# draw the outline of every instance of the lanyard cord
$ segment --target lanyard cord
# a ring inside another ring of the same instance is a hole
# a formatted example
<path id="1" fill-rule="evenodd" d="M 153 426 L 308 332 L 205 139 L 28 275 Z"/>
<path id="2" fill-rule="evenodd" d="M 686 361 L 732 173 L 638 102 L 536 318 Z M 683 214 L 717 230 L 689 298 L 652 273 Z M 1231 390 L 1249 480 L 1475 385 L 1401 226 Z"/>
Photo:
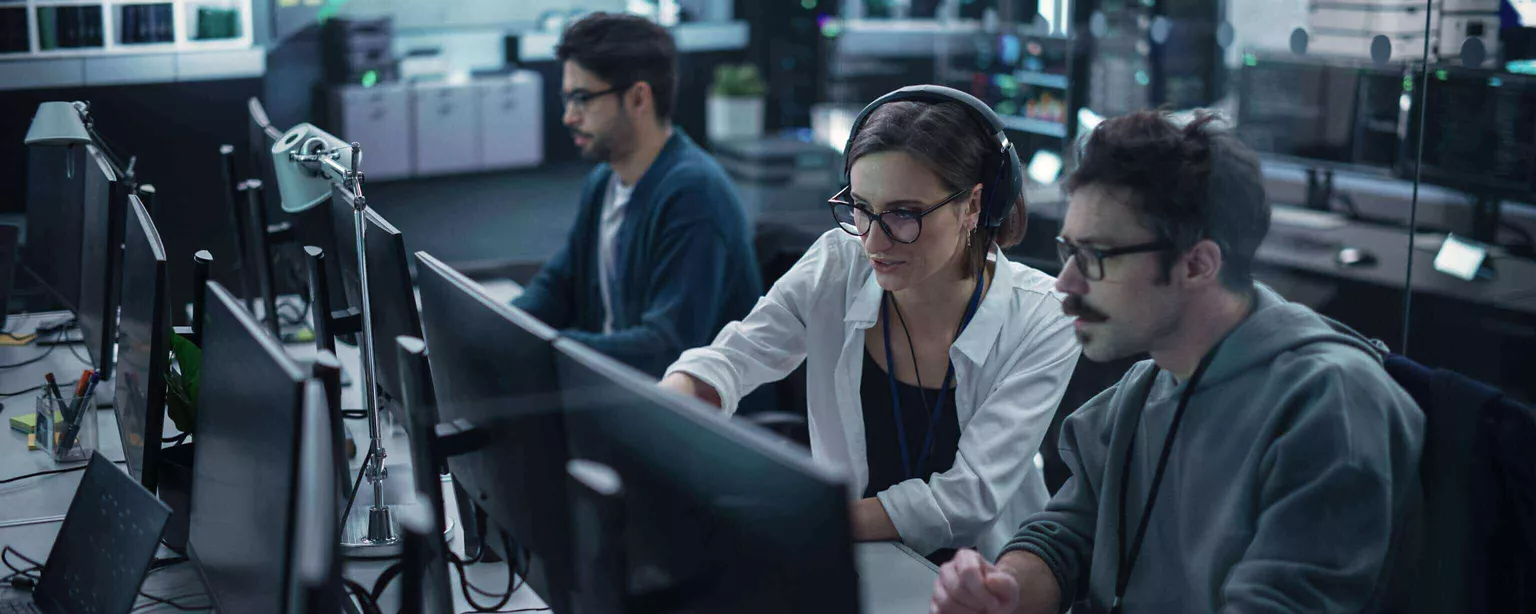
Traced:
<path id="1" fill-rule="evenodd" d="M 1204 356 L 1182 392 L 1159 458 L 1134 538 L 1127 552 L 1126 545 L 1126 504 L 1128 497 L 1128 485 L 1136 437 L 1145 406 L 1155 384 L 1158 368 L 1154 365 L 1151 379 L 1133 422 L 1121 473 L 1117 530 L 1119 557 L 1114 598 L 1111 608 L 1111 614 L 1119 614 L 1122 610 L 1122 600 L 1128 586 L 1132 571 L 1139 556 L 1149 521 L 1180 424 L 1200 380 L 1211 363 L 1220 347 L 1219 343 Z"/>
<path id="2" fill-rule="evenodd" d="M 882 322 L 886 368 L 890 389 L 891 401 L 905 479 L 911 479 L 920 471 L 931 449 L 934 428 L 942 412 L 950 382 L 954 376 L 954 364 L 950 361 L 939 391 L 937 401 L 929 418 L 928 426 L 916 465 L 912 463 L 900 405 L 899 390 L 894 372 L 895 368 L 891 347 L 889 319 L 885 305 L 896 305 L 894 297 L 888 291 L 882 298 Z M 983 270 L 978 275 L 976 285 L 955 335 L 956 340 L 974 316 L 979 306 L 985 280 Z M 898 306 L 896 311 L 904 330 L 912 356 L 914 372 L 919 372 L 915 350 L 908 328 Z M 919 373 L 918 385 L 923 404 L 927 404 L 926 395 L 922 387 Z"/>

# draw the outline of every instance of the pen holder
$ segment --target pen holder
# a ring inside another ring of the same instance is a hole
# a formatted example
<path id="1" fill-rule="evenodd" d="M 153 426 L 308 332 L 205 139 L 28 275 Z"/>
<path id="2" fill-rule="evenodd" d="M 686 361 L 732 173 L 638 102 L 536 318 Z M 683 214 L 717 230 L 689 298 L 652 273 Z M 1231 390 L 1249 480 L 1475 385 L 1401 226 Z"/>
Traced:
<path id="1" fill-rule="evenodd" d="M 35 431 L 37 445 L 45 449 L 56 462 L 86 461 L 98 447 L 98 436 L 95 397 L 77 397 L 62 401 L 47 395 L 37 397 Z"/>

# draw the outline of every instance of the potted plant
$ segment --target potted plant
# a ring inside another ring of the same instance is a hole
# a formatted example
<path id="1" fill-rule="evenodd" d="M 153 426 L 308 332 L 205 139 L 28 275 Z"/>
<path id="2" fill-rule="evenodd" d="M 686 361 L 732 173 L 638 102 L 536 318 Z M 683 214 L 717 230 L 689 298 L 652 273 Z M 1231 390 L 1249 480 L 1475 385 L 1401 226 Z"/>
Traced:
<path id="1" fill-rule="evenodd" d="M 171 349 L 167 357 L 166 384 L 167 414 L 182 434 L 173 439 L 174 444 L 161 450 L 157 494 L 173 512 L 162 541 L 173 550 L 183 552 L 188 534 L 194 452 L 193 443 L 185 441 L 195 430 L 197 401 L 200 382 L 201 350 L 195 343 L 178 333 L 171 336 Z"/>
<path id="2" fill-rule="evenodd" d="M 763 134 L 765 84 L 756 66 L 751 64 L 730 65 L 717 66 L 707 103 L 707 138 L 713 143 L 731 139 L 745 139 L 760 138 Z"/>

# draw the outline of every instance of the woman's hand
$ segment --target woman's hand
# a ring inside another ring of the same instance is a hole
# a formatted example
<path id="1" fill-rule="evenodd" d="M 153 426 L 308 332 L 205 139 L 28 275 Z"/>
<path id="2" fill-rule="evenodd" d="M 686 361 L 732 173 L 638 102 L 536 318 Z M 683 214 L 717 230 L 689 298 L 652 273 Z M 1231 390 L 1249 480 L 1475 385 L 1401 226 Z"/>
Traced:
<path id="1" fill-rule="evenodd" d="M 718 408 L 722 406 L 722 401 L 718 391 L 693 375 L 682 372 L 674 372 L 661 380 L 658 385 L 662 388 L 699 399 Z"/>

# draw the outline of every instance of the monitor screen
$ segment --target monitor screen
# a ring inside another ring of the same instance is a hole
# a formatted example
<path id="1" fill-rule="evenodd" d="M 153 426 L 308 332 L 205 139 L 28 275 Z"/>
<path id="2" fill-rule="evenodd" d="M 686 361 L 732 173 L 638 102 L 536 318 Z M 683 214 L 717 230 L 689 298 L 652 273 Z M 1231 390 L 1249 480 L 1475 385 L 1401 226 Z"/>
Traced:
<path id="1" fill-rule="evenodd" d="M 552 343 L 557 333 L 529 314 L 493 299 L 474 282 L 425 253 L 418 253 L 422 316 L 439 422 L 465 421 L 488 432 L 492 445 L 476 452 L 450 457 L 447 463 L 455 479 L 498 527 L 506 531 L 543 564 L 549 581 L 545 587 L 534 581 L 534 588 L 559 612 L 570 581 L 569 512 L 566 495 L 566 434 L 559 399 Z M 486 542 L 500 542 L 488 536 Z"/>
<path id="2" fill-rule="evenodd" d="M 80 300 L 76 313 L 83 340 L 94 367 L 104 379 L 109 379 L 112 369 L 116 332 L 118 288 L 115 283 L 123 234 L 125 199 L 119 200 L 121 185 L 115 172 L 104 154 L 93 146 L 86 146 L 88 154 L 84 169 L 84 190 L 82 213 Z"/>
<path id="3" fill-rule="evenodd" d="M 21 262 L 63 303 L 64 309 L 77 310 L 81 284 L 82 199 L 84 192 L 84 166 L 86 158 L 84 146 L 58 147 L 34 145 L 28 148 L 27 167 L 26 240 Z"/>
<path id="4" fill-rule="evenodd" d="M 216 282 L 209 282 L 203 341 L 188 549 L 219 612 L 228 614 L 281 612 L 285 606 L 291 526 L 291 488 L 297 479 L 296 465 L 306 373 L 286 355 L 281 345 L 241 306 L 241 301 Z"/>
<path id="5" fill-rule="evenodd" d="M 1237 133 L 1242 141 L 1259 152 L 1323 163 L 1347 164 L 1352 162 L 1353 152 L 1352 140 L 1357 78 L 1353 70 L 1319 61 L 1258 58 L 1247 56 L 1239 78 Z"/>
<path id="6" fill-rule="evenodd" d="M 1412 161 L 1422 132 L 1422 160 L 1418 171 L 1424 182 L 1469 192 L 1480 196 L 1526 200 L 1536 191 L 1536 77 L 1482 70 L 1446 67 L 1430 67 L 1427 83 L 1421 83 L 1421 75 L 1415 70 L 1411 82 L 1414 88 L 1427 85 L 1422 97 L 1415 90 L 1405 123 L 1409 127 L 1402 164 L 1399 168 L 1405 177 L 1412 177 L 1415 170 Z"/>
<path id="7" fill-rule="evenodd" d="M 169 310 L 166 297 L 167 269 L 165 250 L 153 221 L 137 195 L 128 196 L 129 219 L 123 256 L 123 284 L 132 291 L 123 293 L 120 321 L 119 347 L 114 406 L 121 436 L 124 454 L 130 474 L 152 492 L 156 488 L 157 466 L 165 415 L 167 355 L 169 351 Z"/>
<path id="8" fill-rule="evenodd" d="M 715 407 L 659 389 L 655 380 L 572 340 L 556 341 L 558 374 L 566 410 L 571 457 L 605 464 L 621 476 L 625 511 L 624 556 L 630 564 L 628 583 L 631 594 L 678 594 L 683 602 L 665 604 L 674 611 L 749 611 L 858 611 L 858 587 L 848 515 L 849 490 L 843 477 L 816 465 L 802 447 L 758 429 L 725 419 Z"/>

